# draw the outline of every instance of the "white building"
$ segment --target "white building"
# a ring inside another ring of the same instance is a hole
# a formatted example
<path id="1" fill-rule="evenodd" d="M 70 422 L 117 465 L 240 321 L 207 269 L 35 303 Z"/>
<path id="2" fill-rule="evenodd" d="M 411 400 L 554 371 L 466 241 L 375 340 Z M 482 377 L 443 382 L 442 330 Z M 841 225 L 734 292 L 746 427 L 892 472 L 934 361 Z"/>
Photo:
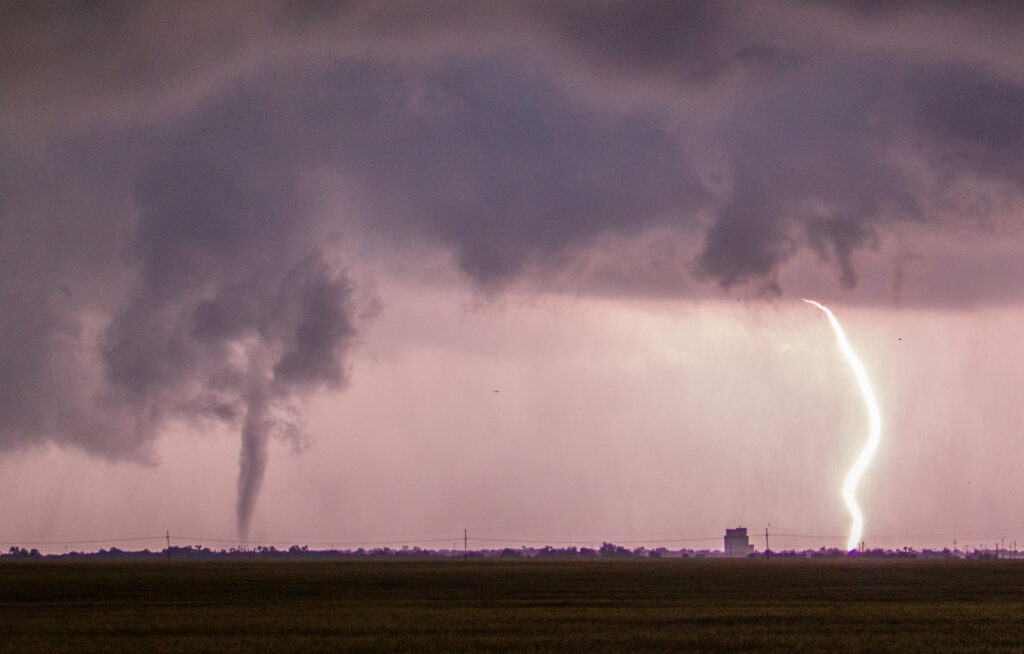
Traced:
<path id="1" fill-rule="evenodd" d="M 738 527 L 734 529 L 727 529 L 724 539 L 724 549 L 726 556 L 733 557 L 745 557 L 754 551 L 754 547 L 749 542 L 747 531 L 746 527 Z"/>

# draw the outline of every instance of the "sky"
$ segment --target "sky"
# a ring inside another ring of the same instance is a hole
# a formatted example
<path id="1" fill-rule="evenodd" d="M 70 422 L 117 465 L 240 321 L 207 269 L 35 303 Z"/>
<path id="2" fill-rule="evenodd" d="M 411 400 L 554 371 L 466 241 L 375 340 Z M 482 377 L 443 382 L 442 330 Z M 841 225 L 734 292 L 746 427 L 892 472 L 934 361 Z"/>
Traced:
<path id="1" fill-rule="evenodd" d="M 858 489 L 867 547 L 1024 547 L 1022 325 L 1024 310 L 1024 8 L 1015 3 L 535 1 L 273 0 L 165 3 L 142 1 L 75 5 L 46 1 L 3 4 L 0 82 L 0 545 L 37 545 L 43 550 L 161 547 L 168 532 L 177 544 L 457 545 L 466 528 L 472 547 L 601 544 L 720 548 L 725 527 L 770 530 L 772 549 L 843 547 L 850 524 L 839 488 L 868 431 L 863 400 L 824 315 L 800 299 L 812 297 L 833 309 L 872 380 L 882 411 L 882 443 Z"/>

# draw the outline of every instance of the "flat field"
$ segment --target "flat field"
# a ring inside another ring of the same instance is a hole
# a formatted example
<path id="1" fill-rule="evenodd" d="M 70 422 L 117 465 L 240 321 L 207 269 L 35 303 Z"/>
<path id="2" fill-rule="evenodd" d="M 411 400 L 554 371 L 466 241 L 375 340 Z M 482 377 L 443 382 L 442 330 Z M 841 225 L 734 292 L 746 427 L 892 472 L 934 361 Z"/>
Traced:
<path id="1" fill-rule="evenodd" d="M 1024 561 L 808 560 L 690 560 L 502 561 L 377 561 L 198 561 L 164 562 L 44 561 L 0 563 L 0 652 L 258 652 L 262 651 L 445 652 L 570 651 L 574 652 L 743 651 L 1024 651 Z"/>

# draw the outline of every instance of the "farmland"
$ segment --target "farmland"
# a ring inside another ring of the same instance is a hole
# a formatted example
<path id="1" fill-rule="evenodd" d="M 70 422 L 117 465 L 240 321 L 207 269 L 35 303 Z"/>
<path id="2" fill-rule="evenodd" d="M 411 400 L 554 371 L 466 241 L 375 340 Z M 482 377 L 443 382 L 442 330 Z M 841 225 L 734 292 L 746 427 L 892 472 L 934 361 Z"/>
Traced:
<path id="1" fill-rule="evenodd" d="M 588 652 L 667 651 L 815 651 L 826 650 L 1019 651 L 1024 644 L 1024 561 L 785 560 L 401 561 L 70 561 L 48 560 L 0 563 L 0 651 L 113 652 L 390 651 L 565 651 Z"/>

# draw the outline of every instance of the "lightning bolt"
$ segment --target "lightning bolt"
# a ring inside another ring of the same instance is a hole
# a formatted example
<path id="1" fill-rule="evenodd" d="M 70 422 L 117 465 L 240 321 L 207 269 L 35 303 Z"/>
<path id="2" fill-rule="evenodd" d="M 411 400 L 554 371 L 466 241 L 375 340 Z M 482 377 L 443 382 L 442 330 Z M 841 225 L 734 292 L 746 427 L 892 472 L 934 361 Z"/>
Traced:
<path id="1" fill-rule="evenodd" d="M 869 429 L 867 441 L 847 474 L 842 487 L 842 497 L 852 517 L 852 521 L 846 550 L 855 550 L 860 541 L 863 528 L 863 516 L 855 497 L 856 488 L 879 444 L 881 431 L 881 419 L 879 409 L 865 369 L 847 339 L 839 322 L 828 308 L 815 301 L 803 298 L 804 301 L 822 310 L 827 316 L 835 333 L 840 349 L 850 365 L 853 371 L 867 407 L 869 420 Z"/>

